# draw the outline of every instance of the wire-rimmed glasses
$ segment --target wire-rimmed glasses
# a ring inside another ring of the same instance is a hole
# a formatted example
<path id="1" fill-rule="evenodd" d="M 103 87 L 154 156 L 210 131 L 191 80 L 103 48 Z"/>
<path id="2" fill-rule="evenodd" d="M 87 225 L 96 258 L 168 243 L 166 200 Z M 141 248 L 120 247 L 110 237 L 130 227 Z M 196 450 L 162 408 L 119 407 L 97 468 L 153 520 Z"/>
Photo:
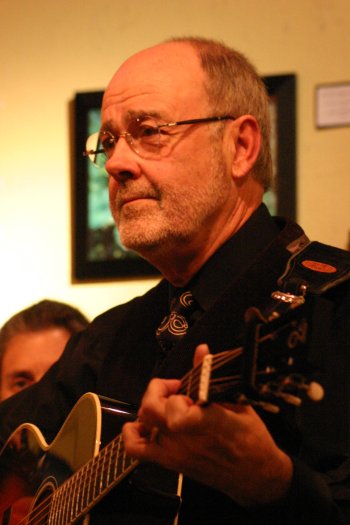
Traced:
<path id="1" fill-rule="evenodd" d="M 104 167 L 107 160 L 113 155 L 114 149 L 118 141 L 121 137 L 125 138 L 131 149 L 140 157 L 146 159 L 157 159 L 161 158 L 165 148 L 169 142 L 169 138 L 170 134 L 168 130 L 180 125 L 185 125 L 217 122 L 227 120 L 235 120 L 235 117 L 228 115 L 219 116 L 186 120 L 167 123 L 159 123 L 154 117 L 148 116 L 137 117 L 129 122 L 126 130 L 117 135 L 105 130 L 94 133 L 88 137 L 86 144 L 86 149 L 83 154 L 88 157 L 95 166 L 100 167 Z"/>

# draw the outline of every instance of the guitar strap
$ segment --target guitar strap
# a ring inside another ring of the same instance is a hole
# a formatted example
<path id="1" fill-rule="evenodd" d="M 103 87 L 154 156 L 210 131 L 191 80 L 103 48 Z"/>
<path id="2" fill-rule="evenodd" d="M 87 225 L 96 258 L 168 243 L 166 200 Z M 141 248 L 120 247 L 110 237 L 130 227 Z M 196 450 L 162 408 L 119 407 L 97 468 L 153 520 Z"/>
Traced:
<path id="1" fill-rule="evenodd" d="M 298 251 L 292 255 L 287 264 L 283 274 L 278 280 L 278 284 L 283 291 L 291 293 L 300 293 L 300 288 L 305 285 L 307 293 L 319 295 L 334 287 L 350 278 L 350 251 L 343 250 L 332 246 L 313 241 L 308 243 Z"/>
<path id="2" fill-rule="evenodd" d="M 350 252 L 315 241 L 311 242 L 304 235 L 286 247 L 292 254 L 287 263 L 284 272 L 277 280 L 278 290 L 273 292 L 270 300 L 261 311 L 253 307 L 247 310 L 245 316 L 246 322 L 254 321 L 258 318 L 264 322 L 270 321 L 285 314 L 289 311 L 306 303 L 306 298 L 322 294 L 328 290 L 350 279 Z"/>
<path id="3" fill-rule="evenodd" d="M 253 399 L 256 392 L 255 379 L 255 368 L 258 356 L 257 355 L 258 341 L 261 336 L 260 328 L 269 324 L 270 332 L 282 333 L 283 327 L 289 323 L 294 328 L 290 333 L 286 330 L 287 336 L 284 346 L 292 350 L 297 356 L 297 349 L 308 346 L 309 325 L 312 316 L 313 302 L 311 298 L 321 294 L 335 287 L 350 278 L 350 252 L 317 242 L 311 242 L 304 236 L 294 242 L 292 246 L 286 248 L 294 254 L 289 258 L 284 272 L 277 281 L 279 289 L 271 294 L 270 300 L 263 310 L 252 307 L 245 312 L 246 332 L 241 375 L 247 397 Z"/>

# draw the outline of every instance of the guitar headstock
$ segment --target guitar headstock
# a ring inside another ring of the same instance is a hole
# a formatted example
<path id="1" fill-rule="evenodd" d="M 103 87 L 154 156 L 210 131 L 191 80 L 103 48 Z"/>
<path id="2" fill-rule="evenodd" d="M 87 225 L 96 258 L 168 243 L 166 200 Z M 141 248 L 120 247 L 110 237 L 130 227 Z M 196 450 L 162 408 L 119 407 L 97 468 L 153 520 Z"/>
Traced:
<path id="1" fill-rule="evenodd" d="M 272 412 L 278 412 L 283 404 L 300 405 L 305 394 L 315 402 L 323 398 L 323 388 L 312 380 L 313 369 L 308 361 L 309 325 L 303 302 L 281 314 L 266 319 L 259 310 L 254 308 L 247 310 L 247 324 L 245 345 L 240 348 L 206 356 L 198 369 L 194 369 L 185 392 L 200 404 L 204 404 L 214 401 L 256 405 Z"/>

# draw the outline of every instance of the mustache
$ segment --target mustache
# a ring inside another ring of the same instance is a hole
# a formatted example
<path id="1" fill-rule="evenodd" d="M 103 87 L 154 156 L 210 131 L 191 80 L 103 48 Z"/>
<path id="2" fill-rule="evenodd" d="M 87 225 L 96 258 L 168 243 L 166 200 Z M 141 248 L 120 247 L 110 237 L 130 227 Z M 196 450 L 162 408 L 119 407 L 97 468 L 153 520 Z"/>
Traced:
<path id="1" fill-rule="evenodd" d="M 151 199 L 160 200 L 161 195 L 159 189 L 153 186 L 147 185 L 149 186 L 141 185 L 132 184 L 134 185 L 130 185 L 124 186 L 119 188 L 116 193 L 115 200 L 117 205 L 120 206 L 127 202 L 134 200 L 141 199 Z"/>

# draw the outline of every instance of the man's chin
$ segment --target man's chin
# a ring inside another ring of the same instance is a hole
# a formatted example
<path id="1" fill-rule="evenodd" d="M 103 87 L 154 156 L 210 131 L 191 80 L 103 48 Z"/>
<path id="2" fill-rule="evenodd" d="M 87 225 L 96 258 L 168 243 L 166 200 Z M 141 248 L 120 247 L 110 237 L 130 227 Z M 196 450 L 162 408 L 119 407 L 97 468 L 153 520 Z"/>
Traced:
<path id="1" fill-rule="evenodd" d="M 143 256 L 145 252 L 148 253 L 158 249 L 158 248 L 161 243 L 158 237 L 149 236 L 149 232 L 144 231 L 144 229 L 138 228 L 134 232 L 129 226 L 124 233 L 123 228 L 119 229 L 120 237 L 121 241 L 126 248 L 136 252 Z"/>

